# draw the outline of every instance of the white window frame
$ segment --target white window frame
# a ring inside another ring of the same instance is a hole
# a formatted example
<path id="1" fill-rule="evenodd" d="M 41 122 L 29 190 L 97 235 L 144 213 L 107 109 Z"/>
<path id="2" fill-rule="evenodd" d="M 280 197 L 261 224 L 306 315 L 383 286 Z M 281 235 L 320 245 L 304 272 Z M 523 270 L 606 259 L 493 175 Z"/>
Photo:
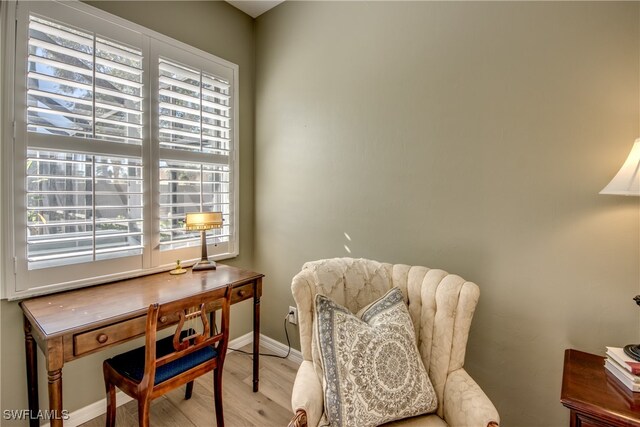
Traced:
<path id="1" fill-rule="evenodd" d="M 216 260 L 232 258 L 239 254 L 238 206 L 239 202 L 239 135 L 238 131 L 239 67 L 235 64 L 151 30 L 75 0 L 39 2 L 21 2 L 20 8 L 24 7 L 46 17 L 64 22 L 65 11 L 91 15 L 90 20 L 103 28 L 90 27 L 85 29 L 106 34 L 120 30 L 119 36 L 125 33 L 139 35 L 140 39 L 132 43 L 130 38 L 121 40 L 138 46 L 143 49 L 145 78 L 143 123 L 144 131 L 142 147 L 122 144 L 121 154 L 142 157 L 143 164 L 144 194 L 143 214 L 144 226 L 144 253 L 116 274 L 110 273 L 113 263 L 122 265 L 129 257 L 54 267 L 30 272 L 26 270 L 26 242 L 22 236 L 26 229 L 26 208 L 21 200 L 26 194 L 26 175 L 24 169 L 27 137 L 26 120 L 15 120 L 21 115 L 25 117 L 26 90 L 17 86 L 25 80 L 20 73 L 26 69 L 26 57 L 20 57 L 20 52 L 26 52 L 26 38 L 20 36 L 29 32 L 18 27 L 18 0 L 2 1 L 0 16 L 2 23 L 2 53 L 5 65 L 2 71 L 2 128 L 2 203 L 0 216 L 2 236 L 1 254 L 4 286 L 0 287 L 2 298 L 16 299 L 169 270 L 179 257 L 185 264 L 200 258 L 200 246 L 161 252 L 159 244 L 159 161 L 165 148 L 159 148 L 157 137 L 158 125 L 157 97 L 158 79 L 158 57 L 164 56 L 229 79 L 232 108 L 230 128 L 231 149 L 229 162 L 230 172 L 230 201 L 231 235 L 228 243 L 209 247 L 210 258 Z M 48 274 L 50 282 L 33 285 L 29 277 L 34 272 L 38 275 Z M 92 269 L 92 277 L 73 277 L 72 270 L 88 269 Z M 189 152 L 179 153 L 177 158 L 189 160 Z M 72 18 L 69 23 L 73 24 L 77 18 Z M 198 156 L 191 156 L 196 162 Z"/>

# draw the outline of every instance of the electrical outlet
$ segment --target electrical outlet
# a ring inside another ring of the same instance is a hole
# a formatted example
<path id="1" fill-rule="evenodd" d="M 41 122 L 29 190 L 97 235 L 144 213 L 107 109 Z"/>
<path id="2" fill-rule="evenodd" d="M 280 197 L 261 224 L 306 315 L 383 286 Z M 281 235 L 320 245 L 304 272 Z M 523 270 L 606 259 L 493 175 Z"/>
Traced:
<path id="1" fill-rule="evenodd" d="M 288 318 L 289 323 L 293 324 L 297 324 L 298 323 L 297 308 L 289 305 Z"/>

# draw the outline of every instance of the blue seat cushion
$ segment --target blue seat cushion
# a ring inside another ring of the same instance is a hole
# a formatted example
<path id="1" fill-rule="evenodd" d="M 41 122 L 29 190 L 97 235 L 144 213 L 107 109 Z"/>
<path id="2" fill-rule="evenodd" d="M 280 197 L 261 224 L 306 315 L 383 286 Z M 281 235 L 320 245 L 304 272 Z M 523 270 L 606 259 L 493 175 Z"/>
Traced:
<path id="1" fill-rule="evenodd" d="M 161 383 L 203 363 L 216 357 L 218 352 L 213 348 L 208 346 L 180 358 L 165 364 L 156 369 L 154 386 Z M 141 381 L 144 374 L 145 356 L 145 347 L 143 346 L 121 354 L 116 356 L 107 361 L 117 372 L 137 382 Z M 156 342 L 156 357 L 159 358 L 175 351 L 172 344 L 173 336 L 169 336 Z M 183 331 L 181 335 L 184 336 L 190 331 Z"/>

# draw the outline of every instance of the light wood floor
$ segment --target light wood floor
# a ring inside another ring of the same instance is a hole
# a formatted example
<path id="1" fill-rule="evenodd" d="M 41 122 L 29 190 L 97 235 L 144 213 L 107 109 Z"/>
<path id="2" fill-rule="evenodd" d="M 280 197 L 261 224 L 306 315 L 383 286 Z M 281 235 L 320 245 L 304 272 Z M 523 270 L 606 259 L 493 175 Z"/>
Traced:
<path id="1" fill-rule="evenodd" d="M 223 399 L 225 426 L 232 427 L 259 426 L 259 427 L 286 426 L 292 416 L 290 403 L 292 387 L 299 364 L 289 360 L 260 356 L 260 372 L 259 393 L 251 392 L 252 368 L 252 357 L 236 352 L 231 352 L 226 357 L 223 370 Z M 184 400 L 184 387 L 172 391 L 152 402 L 150 418 L 152 427 L 211 427 L 216 425 L 213 395 L 212 372 L 196 380 L 191 400 Z M 116 427 L 134 427 L 138 425 L 136 401 L 131 401 L 117 409 Z M 104 427 L 106 416 L 102 415 L 81 425 L 81 427 Z M 242 349 L 250 352 L 250 346 L 246 346 Z M 263 349 L 264 354 L 270 352 Z"/>

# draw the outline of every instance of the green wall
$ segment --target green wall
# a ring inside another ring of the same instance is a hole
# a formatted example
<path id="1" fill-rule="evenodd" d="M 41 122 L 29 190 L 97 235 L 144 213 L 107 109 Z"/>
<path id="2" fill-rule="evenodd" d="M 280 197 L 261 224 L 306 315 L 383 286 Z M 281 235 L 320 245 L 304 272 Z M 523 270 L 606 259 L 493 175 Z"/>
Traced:
<path id="1" fill-rule="evenodd" d="M 176 39 L 239 65 L 239 102 L 240 210 L 240 256 L 224 263 L 250 268 L 253 263 L 253 236 L 254 200 L 253 180 L 254 160 L 254 59 L 254 19 L 223 1 L 208 2 L 188 1 L 86 1 L 91 5 Z M 27 409 L 26 375 L 21 312 L 17 303 L 4 300 L 0 302 L 0 347 L 1 409 Z M 71 412 L 104 398 L 104 388 L 102 376 L 102 360 L 110 356 L 141 344 L 141 340 L 98 354 L 68 363 L 63 370 L 63 407 Z M 251 303 L 245 302 L 234 307 L 231 322 L 231 337 L 242 335 L 252 330 Z M 39 372 L 40 400 L 42 408 L 48 408 L 47 381 L 43 354 L 39 353 Z M 26 424 L 3 420 L 0 413 L 0 425 L 6 426 Z"/>
<path id="2" fill-rule="evenodd" d="M 305 261 L 336 256 L 364 257 L 389 262 L 442 268 L 478 283 L 482 293 L 470 335 L 466 367 L 496 404 L 506 426 L 559 426 L 568 424 L 568 411 L 559 403 L 563 350 L 570 347 L 602 354 L 606 345 L 618 346 L 639 340 L 638 309 L 631 299 L 640 289 L 639 199 L 597 195 L 622 164 L 639 132 L 639 4 L 635 2 L 289 2 L 284 3 L 256 19 L 256 194 L 255 266 L 269 277 L 269 296 L 263 299 L 263 311 L 266 334 L 283 341 L 281 320 L 292 301 L 289 282 Z"/>

